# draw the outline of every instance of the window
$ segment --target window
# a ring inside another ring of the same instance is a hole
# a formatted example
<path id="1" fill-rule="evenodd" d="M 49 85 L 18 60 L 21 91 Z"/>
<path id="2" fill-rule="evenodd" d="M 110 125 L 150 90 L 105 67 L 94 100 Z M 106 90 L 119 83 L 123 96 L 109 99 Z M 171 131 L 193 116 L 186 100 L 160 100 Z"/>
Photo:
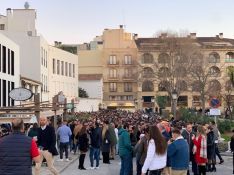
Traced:
<path id="1" fill-rule="evenodd" d="M 11 86 L 10 88 L 11 85 L 11 82 L 9 80 L 8 83 L 8 94 L 9 94 L 11 90 Z M 8 95 L 8 106 L 11 106 L 11 99 Z"/>
<path id="2" fill-rule="evenodd" d="M 169 55 L 167 53 L 161 53 L 158 58 L 158 62 L 159 64 L 169 64 L 170 63 L 170 58 Z M 178 58 L 178 57 L 177 57 Z M 178 59 L 177 60 L 178 60 Z"/>
<path id="3" fill-rule="evenodd" d="M 2 69 L 2 47 L 0 43 L 0 73 Z"/>
<path id="4" fill-rule="evenodd" d="M 61 61 L 57 60 L 57 73 L 59 76 L 60 72 L 60 62 Z"/>
<path id="5" fill-rule="evenodd" d="M 143 53 L 142 63 L 145 64 L 152 64 L 154 61 L 153 55 L 149 53 L 145 53 L 144 55 Z"/>
<path id="6" fill-rule="evenodd" d="M 11 57 L 11 51 L 12 50 L 8 49 L 8 60 L 7 58 L 8 61 L 7 66 L 8 64 L 7 68 L 8 66 L 8 74 L 10 74 L 10 72 L 11 68 L 10 70 L 11 63 L 10 65 Z"/>
<path id="7" fill-rule="evenodd" d="M 14 75 L 14 51 L 11 51 L 11 75 L 15 76 Z"/>
<path id="8" fill-rule="evenodd" d="M 109 96 L 109 100 L 112 101 L 116 101 L 116 96 Z"/>
<path id="9" fill-rule="evenodd" d="M 13 82 L 11 82 L 11 89 L 12 91 L 15 87 L 15 83 Z M 14 106 L 14 101 L 15 100 L 11 99 L 11 106 Z M 1 89 L 1 85 L 0 87 Z M 1 99 L 1 98 L 0 97 L 0 99 Z M 1 105 L 0 104 L 0 106 L 1 106 Z"/>
<path id="10" fill-rule="evenodd" d="M 3 102 L 3 106 L 5 107 L 6 105 L 6 101 L 7 101 L 6 97 L 7 93 L 6 80 L 4 80 L 2 81 L 3 85 L 2 83 L 3 89 L 2 87 L 3 93 L 2 92 L 3 97 L 3 101 L 2 99 Z"/>
<path id="11" fill-rule="evenodd" d="M 53 68 L 53 74 L 56 74 L 56 61 L 57 60 L 53 59 L 53 66 L 52 64 Z"/>
<path id="12" fill-rule="evenodd" d="M 45 60 L 46 58 L 45 64 L 46 69 L 47 68 L 48 56 L 47 58 L 48 54 L 46 50 L 46 55 Z"/>
<path id="13" fill-rule="evenodd" d="M 0 30 L 5 30 L 5 24 L 0 24 Z"/>
<path id="14" fill-rule="evenodd" d="M 64 75 L 64 61 L 61 61 L 61 75 Z"/>
<path id="15" fill-rule="evenodd" d="M 209 54 L 209 63 L 219 63 L 220 61 L 220 57 L 218 53 L 217 52 L 213 52 Z"/>
<path id="16" fill-rule="evenodd" d="M 69 63 L 65 62 L 65 76 L 68 76 L 68 64 Z"/>
<path id="17" fill-rule="evenodd" d="M 117 62 L 116 55 L 111 55 L 109 58 L 109 64 L 117 64 Z"/>
<path id="18" fill-rule="evenodd" d="M 4 45 L 2 48 L 2 53 L 3 51 L 2 56 L 2 69 L 3 73 L 6 73 L 6 48 Z"/>
<path id="19" fill-rule="evenodd" d="M 75 79 L 75 64 L 73 64 L 73 76 Z"/>
<path id="20" fill-rule="evenodd" d="M 41 65 L 43 65 L 43 47 L 41 47 Z"/>
<path id="21" fill-rule="evenodd" d="M 124 72 L 124 77 L 127 78 L 131 78 L 132 76 L 132 69 L 125 69 Z"/>
<path id="22" fill-rule="evenodd" d="M 153 82 L 152 82 L 148 80 L 147 80 L 143 82 L 142 87 L 142 91 L 145 92 L 150 92 L 154 91 L 154 86 Z"/>
<path id="23" fill-rule="evenodd" d="M 126 96 L 126 100 L 129 101 L 133 100 L 133 96 Z"/>
<path id="24" fill-rule="evenodd" d="M 116 78 L 117 76 L 117 70 L 115 69 L 110 69 L 109 73 L 109 77 L 112 78 Z"/>
<path id="25" fill-rule="evenodd" d="M 124 83 L 124 91 L 127 92 L 132 92 L 132 83 Z"/>
<path id="26" fill-rule="evenodd" d="M 110 83 L 109 89 L 110 87 L 109 91 L 110 89 L 110 92 L 116 92 L 117 90 L 117 83 Z"/>
<path id="27" fill-rule="evenodd" d="M 71 73 L 72 71 L 71 68 L 72 70 L 71 64 L 70 62 L 69 65 L 69 77 L 71 77 Z"/>
<path id="28" fill-rule="evenodd" d="M 132 56 L 130 55 L 125 55 L 124 59 L 124 63 L 125 65 L 129 65 L 132 64 Z"/>

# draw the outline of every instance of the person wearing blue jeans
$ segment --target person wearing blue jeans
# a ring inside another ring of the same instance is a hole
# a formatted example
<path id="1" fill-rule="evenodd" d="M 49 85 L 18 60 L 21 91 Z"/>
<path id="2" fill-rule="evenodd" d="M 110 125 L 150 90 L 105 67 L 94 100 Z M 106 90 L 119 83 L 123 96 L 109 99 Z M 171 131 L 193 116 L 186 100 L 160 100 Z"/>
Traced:
<path id="1" fill-rule="evenodd" d="M 120 156 L 121 160 L 121 166 L 120 175 L 131 175 L 132 173 L 133 168 L 132 161 L 132 154 L 127 154 L 123 156 Z"/>
<path id="2" fill-rule="evenodd" d="M 94 160 L 96 160 L 96 168 L 100 167 L 99 166 L 100 153 L 100 149 L 98 148 L 90 147 L 90 154 L 89 155 L 90 159 L 91 167 L 94 167 Z"/>

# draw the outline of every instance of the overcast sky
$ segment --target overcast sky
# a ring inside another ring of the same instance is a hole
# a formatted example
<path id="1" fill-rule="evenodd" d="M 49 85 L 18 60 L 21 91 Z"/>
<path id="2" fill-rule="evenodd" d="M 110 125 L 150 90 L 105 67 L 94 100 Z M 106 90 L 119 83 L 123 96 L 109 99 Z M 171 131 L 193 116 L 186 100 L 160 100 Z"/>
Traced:
<path id="1" fill-rule="evenodd" d="M 152 37 L 157 31 L 166 30 L 180 31 L 183 30 L 191 32 L 196 32 L 198 36 L 214 36 L 223 31 L 225 37 L 234 38 L 234 9 L 234 0 L 28 0 L 30 7 L 37 10 L 37 31 L 41 34 L 51 43 L 56 40 L 65 43 L 79 43 L 88 42 L 93 39 L 96 35 L 101 35 L 104 28 L 118 28 L 119 24 L 124 24 L 128 32 L 134 33 L 138 33 L 139 37 Z M 0 14 L 6 15 L 6 8 L 23 8 L 25 0 L 0 0 Z"/>

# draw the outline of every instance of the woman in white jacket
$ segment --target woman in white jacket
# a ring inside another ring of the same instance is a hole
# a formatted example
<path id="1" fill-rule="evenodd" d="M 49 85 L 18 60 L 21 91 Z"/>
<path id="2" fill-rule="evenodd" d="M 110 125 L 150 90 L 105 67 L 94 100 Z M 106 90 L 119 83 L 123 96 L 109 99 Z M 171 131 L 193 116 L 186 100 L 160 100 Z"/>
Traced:
<path id="1" fill-rule="evenodd" d="M 149 175 L 161 175 L 161 173 L 162 169 L 166 166 L 167 152 L 167 144 L 165 139 L 162 135 L 157 126 L 153 125 L 155 126 L 151 126 L 149 132 L 149 141 L 148 146 L 147 155 L 146 159 L 142 168 L 142 175 L 145 175 L 148 170 L 150 171 Z"/>

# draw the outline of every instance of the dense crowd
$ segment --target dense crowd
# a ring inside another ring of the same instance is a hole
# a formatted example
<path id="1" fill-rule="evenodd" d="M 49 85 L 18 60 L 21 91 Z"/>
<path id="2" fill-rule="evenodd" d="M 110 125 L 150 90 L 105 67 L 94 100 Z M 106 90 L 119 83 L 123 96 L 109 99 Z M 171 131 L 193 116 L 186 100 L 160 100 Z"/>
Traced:
<path id="1" fill-rule="evenodd" d="M 224 162 L 218 150 L 218 145 L 220 134 L 215 122 L 207 123 L 184 123 L 183 121 L 175 120 L 173 117 L 169 119 L 164 119 L 155 113 L 145 113 L 141 111 L 132 112 L 108 110 L 103 110 L 96 112 L 89 113 L 90 117 L 82 120 L 78 119 L 69 122 L 65 120 L 58 123 L 58 127 L 55 131 L 46 117 L 41 117 L 39 125 L 35 123 L 26 131 L 27 135 L 35 140 L 39 149 L 40 161 L 36 163 L 35 174 L 40 174 L 41 162 L 45 159 L 49 168 L 53 174 L 59 174 L 53 165 L 53 156 L 59 154 L 59 159 L 56 161 L 69 161 L 69 154 L 77 154 L 79 157 L 79 162 L 78 169 L 82 170 L 86 170 L 84 163 L 87 153 L 90 161 L 90 165 L 89 169 L 97 169 L 101 168 L 100 163 L 100 159 L 105 164 L 110 164 L 112 159 L 116 159 L 119 155 L 121 162 L 120 175 L 133 175 L 133 157 L 136 157 L 136 175 L 143 175 L 148 173 L 151 175 L 187 175 L 191 174 L 198 175 L 203 175 L 207 172 L 216 172 L 216 155 L 218 156 L 220 165 Z M 234 138 L 233 136 L 231 146 L 234 151 Z M 55 146 L 57 141 L 58 153 Z M 190 162 L 193 167 L 189 170 Z M 10 131 L 9 125 L 5 126 Z M 77 116 L 81 115 L 79 112 Z"/>

